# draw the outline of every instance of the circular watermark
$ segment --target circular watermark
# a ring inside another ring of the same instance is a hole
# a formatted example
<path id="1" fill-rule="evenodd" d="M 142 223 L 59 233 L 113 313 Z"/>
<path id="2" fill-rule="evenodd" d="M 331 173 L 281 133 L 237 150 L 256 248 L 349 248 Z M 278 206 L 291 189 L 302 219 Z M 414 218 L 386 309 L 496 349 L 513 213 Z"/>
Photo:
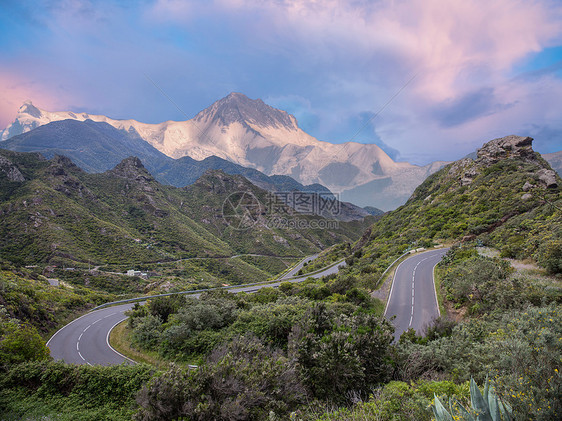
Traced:
<path id="1" fill-rule="evenodd" d="M 258 219 L 262 213 L 263 208 L 261 203 L 253 193 L 248 191 L 239 191 L 231 194 L 227 197 L 223 203 L 222 210 L 222 214 L 223 218 L 228 225 L 237 230 L 246 230 L 254 226 L 258 221 Z"/>

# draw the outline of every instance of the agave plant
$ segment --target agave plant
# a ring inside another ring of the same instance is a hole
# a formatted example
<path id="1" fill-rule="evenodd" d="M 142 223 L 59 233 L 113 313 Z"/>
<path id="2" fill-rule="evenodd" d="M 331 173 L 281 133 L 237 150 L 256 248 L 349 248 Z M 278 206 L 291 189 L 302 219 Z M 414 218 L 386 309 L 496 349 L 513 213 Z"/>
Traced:
<path id="1" fill-rule="evenodd" d="M 432 407 L 434 415 L 437 421 L 452 421 L 456 420 L 473 421 L 511 421 L 512 408 L 507 404 L 502 402 L 497 396 L 493 387 L 489 383 L 489 379 L 486 379 L 483 395 L 480 391 L 475 381 L 471 379 L 470 384 L 471 406 L 471 412 L 462 406 L 458 400 L 450 398 L 448 411 L 435 394 L 435 403 Z"/>

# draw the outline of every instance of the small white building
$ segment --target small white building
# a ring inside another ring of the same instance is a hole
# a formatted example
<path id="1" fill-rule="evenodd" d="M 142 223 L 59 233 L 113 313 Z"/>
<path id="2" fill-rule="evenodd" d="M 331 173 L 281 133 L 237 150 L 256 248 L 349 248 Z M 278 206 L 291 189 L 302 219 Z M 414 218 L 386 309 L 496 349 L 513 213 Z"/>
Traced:
<path id="1" fill-rule="evenodd" d="M 135 270 L 128 270 L 127 272 L 127 276 L 141 276 L 141 271 Z"/>

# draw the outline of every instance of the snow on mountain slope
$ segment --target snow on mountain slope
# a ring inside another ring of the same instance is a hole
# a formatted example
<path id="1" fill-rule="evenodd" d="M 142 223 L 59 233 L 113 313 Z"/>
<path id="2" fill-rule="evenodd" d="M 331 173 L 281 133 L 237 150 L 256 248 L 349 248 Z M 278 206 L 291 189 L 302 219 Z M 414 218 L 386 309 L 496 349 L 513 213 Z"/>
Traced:
<path id="1" fill-rule="evenodd" d="M 377 145 L 351 142 L 334 144 L 317 140 L 300 129 L 294 116 L 270 106 L 258 99 L 254 101 L 239 93 L 232 93 L 186 121 L 168 121 L 157 124 L 147 124 L 132 120 L 115 120 L 101 115 L 67 112 L 51 112 L 39 109 L 28 101 L 22 105 L 14 122 L 2 132 L 2 140 L 54 121 L 68 119 L 83 121 L 89 119 L 99 122 L 105 122 L 120 130 L 133 131 L 163 153 L 174 158 L 185 156 L 200 160 L 214 155 L 243 166 L 257 169 L 267 174 L 289 175 L 304 184 L 321 183 L 334 192 L 345 192 L 344 197 L 366 205 L 372 205 L 385 210 L 391 209 L 405 202 L 418 184 L 441 167 L 443 163 L 436 163 L 423 167 L 402 162 L 396 163 Z"/>

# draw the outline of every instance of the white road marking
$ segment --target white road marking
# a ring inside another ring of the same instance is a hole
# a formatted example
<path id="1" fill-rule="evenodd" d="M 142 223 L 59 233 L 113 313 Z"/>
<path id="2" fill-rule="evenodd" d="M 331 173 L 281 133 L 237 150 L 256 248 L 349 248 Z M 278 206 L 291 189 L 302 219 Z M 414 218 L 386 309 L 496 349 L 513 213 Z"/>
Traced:
<path id="1" fill-rule="evenodd" d="M 418 262 L 415 266 L 413 270 L 412 279 L 412 300 L 411 313 L 411 317 L 409 323 L 409 327 L 411 327 L 412 326 L 414 310 L 415 287 L 415 280 L 416 270 L 420 264 L 429 258 L 430 257 L 426 257 Z"/>
<path id="2" fill-rule="evenodd" d="M 85 332 L 94 324 L 103 319 L 98 319 L 86 327 L 81 333 L 78 338 L 76 345 L 76 347 L 78 354 L 83 361 L 90 366 L 92 366 L 92 364 L 85 359 L 81 353 L 79 349 L 79 344 L 82 337 Z M 115 314 L 117 313 L 112 313 Z"/>
<path id="3" fill-rule="evenodd" d="M 110 343 L 109 340 L 111 332 L 117 325 L 127 319 L 129 317 L 126 317 L 116 322 L 108 331 L 106 337 L 106 343 L 109 349 L 110 349 L 115 353 L 125 359 L 128 360 L 134 364 L 136 364 L 137 363 L 133 360 L 122 354 L 113 348 Z"/>
<path id="4" fill-rule="evenodd" d="M 411 315 L 409 323 L 409 327 L 411 327 L 413 323 L 413 319 L 415 307 L 415 277 L 418 266 L 425 261 L 429 259 L 433 259 L 438 256 L 440 261 L 442 256 L 441 250 L 436 253 L 431 253 L 427 252 L 428 256 L 424 258 L 417 262 L 412 271 L 412 296 Z M 386 316 L 388 312 L 389 306 L 391 302 L 393 295 L 394 288 L 396 284 L 396 277 L 400 270 L 402 264 L 414 256 L 410 256 L 412 257 L 407 258 L 399 264 L 395 271 L 389 295 L 385 309 L 384 316 Z M 435 300 L 437 304 L 437 292 L 435 289 L 434 278 L 434 274 L 433 272 L 432 280 L 435 296 Z M 435 266 L 440 262 L 436 262 L 433 266 L 433 271 L 435 270 Z M 437 309 L 440 315 L 440 313 L 437 305 Z"/>

